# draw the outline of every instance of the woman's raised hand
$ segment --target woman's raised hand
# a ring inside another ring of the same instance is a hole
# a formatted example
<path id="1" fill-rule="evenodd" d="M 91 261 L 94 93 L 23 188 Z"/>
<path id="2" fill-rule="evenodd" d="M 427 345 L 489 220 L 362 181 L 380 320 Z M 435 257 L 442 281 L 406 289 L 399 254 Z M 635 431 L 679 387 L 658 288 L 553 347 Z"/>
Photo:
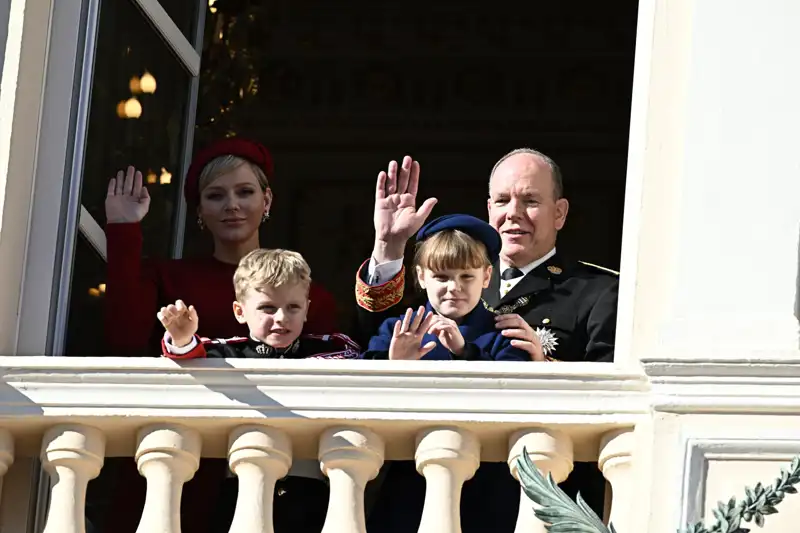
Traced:
<path id="1" fill-rule="evenodd" d="M 117 172 L 117 176 L 109 181 L 107 195 L 105 202 L 106 219 L 108 223 L 131 223 L 140 222 L 148 212 L 150 204 L 150 197 L 147 189 L 143 184 L 142 173 L 130 165 L 125 173 L 121 170 Z"/>
<path id="2" fill-rule="evenodd" d="M 437 202 L 435 198 L 426 199 L 417 210 L 416 200 L 421 166 L 409 156 L 405 156 L 400 165 L 395 161 L 391 161 L 386 172 L 380 172 L 377 179 L 374 213 L 375 239 L 376 238 L 374 255 L 379 264 L 385 261 L 401 258 L 407 241 L 419 230 Z"/>

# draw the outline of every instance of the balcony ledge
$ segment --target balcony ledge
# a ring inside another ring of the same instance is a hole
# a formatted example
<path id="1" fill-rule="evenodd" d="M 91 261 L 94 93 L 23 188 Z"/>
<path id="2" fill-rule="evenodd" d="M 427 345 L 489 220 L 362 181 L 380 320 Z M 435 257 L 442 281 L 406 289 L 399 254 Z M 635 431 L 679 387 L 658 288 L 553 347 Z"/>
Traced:
<path id="1" fill-rule="evenodd" d="M 558 427 L 583 444 L 576 447 L 576 457 L 596 457 L 596 443 L 603 433 L 616 428 L 633 426 L 650 412 L 647 378 L 604 363 L 547 364 L 476 362 L 414 362 L 286 360 L 204 360 L 179 362 L 155 358 L 92 358 L 0 357 L 0 415 L 5 426 L 35 441 L 53 423 L 70 422 L 102 426 L 109 438 L 109 455 L 129 455 L 133 432 L 144 424 L 155 420 L 182 421 L 201 430 L 211 447 L 204 446 L 204 456 L 224 455 L 224 433 L 242 423 L 267 423 L 305 438 L 334 423 L 361 423 L 384 434 L 388 456 L 408 456 L 413 448 L 410 429 L 442 425 L 466 426 L 482 434 L 486 460 L 503 459 L 507 452 L 505 440 L 512 431 L 533 426 Z M 299 455 L 314 455 L 312 447 Z"/>

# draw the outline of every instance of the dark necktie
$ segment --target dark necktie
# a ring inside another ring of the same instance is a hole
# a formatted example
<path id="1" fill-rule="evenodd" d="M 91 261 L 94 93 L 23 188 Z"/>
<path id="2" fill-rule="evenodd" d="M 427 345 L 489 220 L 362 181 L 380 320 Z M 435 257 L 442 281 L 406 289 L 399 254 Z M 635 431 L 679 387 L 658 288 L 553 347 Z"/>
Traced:
<path id="1" fill-rule="evenodd" d="M 506 281 L 515 279 L 523 276 L 523 272 L 520 269 L 513 267 L 507 269 L 502 272 L 501 279 Z"/>

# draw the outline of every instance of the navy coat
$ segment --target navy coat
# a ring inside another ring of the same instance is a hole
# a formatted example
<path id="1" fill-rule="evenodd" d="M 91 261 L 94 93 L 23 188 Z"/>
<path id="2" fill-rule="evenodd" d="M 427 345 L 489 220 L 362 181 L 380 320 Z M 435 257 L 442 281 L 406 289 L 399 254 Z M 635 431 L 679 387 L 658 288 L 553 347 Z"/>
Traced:
<path id="1" fill-rule="evenodd" d="M 499 330 L 495 329 L 495 314 L 487 310 L 482 300 L 473 310 L 462 319 L 459 329 L 465 341 L 465 350 L 459 357 L 452 353 L 443 346 L 435 335 L 429 334 L 424 335 L 420 345 L 425 345 L 432 340 L 438 345 L 421 359 L 426 360 L 471 360 L 502 361 L 531 361 L 528 353 L 511 345 L 509 339 L 501 335 Z M 395 324 L 403 320 L 403 316 L 386 319 L 380 326 L 378 332 L 369 342 L 367 349 L 361 356 L 365 359 L 388 359 L 388 354 Z M 427 302 L 425 308 L 427 312 L 433 311 L 431 304 Z"/>

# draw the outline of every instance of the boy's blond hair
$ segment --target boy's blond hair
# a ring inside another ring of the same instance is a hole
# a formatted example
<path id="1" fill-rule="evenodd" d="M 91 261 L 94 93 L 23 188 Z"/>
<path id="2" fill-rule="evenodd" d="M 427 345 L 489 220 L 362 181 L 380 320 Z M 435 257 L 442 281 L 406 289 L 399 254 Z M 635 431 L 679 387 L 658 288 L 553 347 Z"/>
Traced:
<path id="1" fill-rule="evenodd" d="M 416 245 L 414 261 L 415 266 L 435 271 L 440 271 L 454 269 L 465 269 L 484 268 L 491 265 L 486 247 L 482 242 L 459 230 L 452 229 L 440 231 Z"/>
<path id="2" fill-rule="evenodd" d="M 301 284 L 308 288 L 311 282 L 311 274 L 309 266 L 301 254 L 293 251 L 281 249 L 256 249 L 241 259 L 234 275 L 234 285 L 237 301 L 242 301 L 249 289 L 259 289 L 265 287 L 275 288 L 287 285 Z"/>

